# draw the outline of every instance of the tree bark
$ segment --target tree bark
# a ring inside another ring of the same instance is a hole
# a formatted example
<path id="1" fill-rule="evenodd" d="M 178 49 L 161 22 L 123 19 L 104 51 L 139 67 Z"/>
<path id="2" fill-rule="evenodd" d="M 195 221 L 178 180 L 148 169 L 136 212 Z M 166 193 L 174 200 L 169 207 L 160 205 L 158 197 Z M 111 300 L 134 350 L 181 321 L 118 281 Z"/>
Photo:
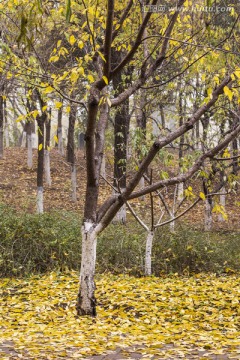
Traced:
<path id="1" fill-rule="evenodd" d="M 3 94 L 0 94 L 0 158 L 3 158 L 4 146 L 4 133 L 3 129 L 4 121 L 4 107 Z M 2 88 L 1 90 L 3 90 Z"/>
<path id="2" fill-rule="evenodd" d="M 184 144 L 184 135 L 183 133 L 180 137 L 179 148 L 179 174 L 182 174 L 183 172 L 183 160 L 184 150 L 183 152 Z M 179 116 L 179 126 L 180 128 L 183 124 L 183 94 L 181 89 L 180 88 L 179 95 L 179 102 L 178 106 Z M 177 191 L 177 197 L 178 201 L 181 201 L 183 199 L 184 193 L 184 187 L 183 183 L 179 183 Z M 180 86 L 181 88 L 181 84 L 180 82 Z"/>
<path id="3" fill-rule="evenodd" d="M 75 203 L 77 200 L 76 190 L 77 178 L 76 174 L 75 155 L 75 151 L 74 134 L 75 124 L 76 120 L 77 108 L 76 104 L 71 104 L 71 107 L 69 115 L 68 139 L 67 146 L 67 160 L 70 164 L 71 174 L 72 196 L 72 199 Z"/>
<path id="4" fill-rule="evenodd" d="M 42 212 L 43 214 L 43 186 L 44 166 L 44 124 L 46 120 L 47 116 L 46 112 L 41 113 L 43 114 L 37 116 L 38 132 L 38 151 L 37 172 L 37 213 L 41 214 Z M 43 104 L 41 104 L 41 109 L 43 106 Z"/>
<path id="5" fill-rule="evenodd" d="M 78 315 L 85 315 L 96 316 L 96 299 L 94 294 L 95 292 L 95 283 L 94 279 L 95 273 L 96 251 L 97 239 L 97 235 L 92 222 L 84 222 L 82 229 L 82 258 L 80 276 L 80 290 L 78 296 L 77 306 L 76 307 Z"/>
<path id="6" fill-rule="evenodd" d="M 226 205 L 226 193 L 225 195 L 226 189 L 224 185 L 220 190 L 220 191 L 222 194 L 220 196 L 220 205 L 223 206 L 224 209 Z M 219 214 L 218 219 L 220 222 L 224 222 L 225 220 L 224 216 L 221 214 Z"/>
<path id="7" fill-rule="evenodd" d="M 73 202 L 77 202 L 77 177 L 76 164 L 71 164 L 71 178 L 72 194 L 72 200 Z"/>
<path id="8" fill-rule="evenodd" d="M 30 131 L 30 135 L 28 132 L 27 135 L 27 164 L 28 168 L 32 168 L 33 164 L 32 157 L 33 157 L 32 148 L 32 135 Z"/>
<path id="9" fill-rule="evenodd" d="M 210 231 L 212 227 L 212 202 L 210 198 L 207 198 L 205 201 L 205 213 L 204 230 L 206 231 Z"/>
<path id="10" fill-rule="evenodd" d="M 154 231 L 148 231 L 147 236 L 146 243 L 145 260 L 145 274 L 146 276 L 150 276 L 152 273 L 152 247 L 154 236 Z"/>
<path id="11" fill-rule="evenodd" d="M 7 149 L 10 145 L 9 134 L 9 126 L 8 119 L 7 108 L 7 104 L 6 99 L 3 100 L 4 114 L 4 129 L 5 141 L 5 145 Z"/>
<path id="12" fill-rule="evenodd" d="M 48 112 L 47 117 L 45 122 L 46 136 L 45 144 L 44 157 L 44 169 L 46 185 L 51 186 L 52 181 L 51 178 L 50 156 L 50 150 L 49 152 L 50 147 L 51 129 L 51 108 Z"/>
<path id="13" fill-rule="evenodd" d="M 126 99 L 119 107 L 116 112 L 114 124 L 114 181 L 113 186 L 118 189 L 118 193 L 124 191 L 126 187 L 126 180 L 127 148 L 127 141 L 129 129 L 130 116 L 129 115 L 129 99 Z M 113 87 L 117 94 L 123 91 L 124 87 L 122 77 L 123 73 L 121 70 L 117 75 L 113 77 Z M 119 223 L 126 224 L 126 206 L 123 206 L 119 212 L 116 215 L 112 223 Z M 115 51 L 113 58 L 116 63 L 121 58 L 123 54 Z"/>
<path id="14" fill-rule="evenodd" d="M 57 130 L 58 144 L 58 152 L 63 156 L 64 156 L 63 139 L 62 123 L 63 107 L 60 107 L 58 110 L 58 126 Z"/>

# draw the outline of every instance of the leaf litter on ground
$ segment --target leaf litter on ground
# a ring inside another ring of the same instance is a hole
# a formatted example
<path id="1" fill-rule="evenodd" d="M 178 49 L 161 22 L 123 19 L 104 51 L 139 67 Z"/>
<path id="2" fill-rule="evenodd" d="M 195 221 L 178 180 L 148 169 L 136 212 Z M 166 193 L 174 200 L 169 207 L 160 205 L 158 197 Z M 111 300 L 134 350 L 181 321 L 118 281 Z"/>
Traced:
<path id="1" fill-rule="evenodd" d="M 117 276 L 106 274 L 97 276 L 97 286 L 98 314 L 96 318 L 84 317 L 76 317 L 75 305 L 78 286 L 78 276 L 76 272 L 69 272 L 65 274 L 52 273 L 42 276 L 37 276 L 26 279 L 2 279 L 1 287 L 0 322 L 0 359 L 58 359 L 85 358 L 114 351 L 118 348 L 127 349 L 129 354 L 134 350 L 142 354 L 142 358 L 176 359 L 185 358 L 190 354 L 198 356 L 202 352 L 205 359 L 215 355 L 228 353 L 230 358 L 239 360 L 240 346 L 240 276 L 236 274 L 229 276 L 221 276 L 200 274 L 190 277 L 179 277 L 181 276 L 136 278 L 125 275 Z"/>

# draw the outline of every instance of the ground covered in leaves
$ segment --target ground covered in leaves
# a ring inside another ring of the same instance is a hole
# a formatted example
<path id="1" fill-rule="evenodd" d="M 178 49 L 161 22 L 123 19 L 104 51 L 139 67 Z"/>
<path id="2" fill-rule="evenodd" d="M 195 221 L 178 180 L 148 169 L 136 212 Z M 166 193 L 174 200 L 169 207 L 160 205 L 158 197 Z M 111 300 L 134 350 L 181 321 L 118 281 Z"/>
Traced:
<path id="1" fill-rule="evenodd" d="M 240 275 L 218 277 L 213 275 L 196 275 L 192 277 L 134 278 L 126 275 L 114 276 L 109 274 L 98 276 L 97 282 L 98 314 L 96 318 L 76 318 L 75 303 L 78 285 L 78 275 L 74 271 L 65 275 L 53 273 L 27 279 L 3 279 L 1 283 L 0 324 L 0 359 L 70 359 L 74 358 L 97 359 L 234 359 L 240 359 Z"/>

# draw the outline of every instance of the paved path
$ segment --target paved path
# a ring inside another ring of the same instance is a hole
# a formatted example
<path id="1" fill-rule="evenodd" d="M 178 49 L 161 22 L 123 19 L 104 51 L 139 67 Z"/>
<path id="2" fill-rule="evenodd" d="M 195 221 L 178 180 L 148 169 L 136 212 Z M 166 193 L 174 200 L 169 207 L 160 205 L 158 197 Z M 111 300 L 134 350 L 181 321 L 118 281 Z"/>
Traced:
<path id="1" fill-rule="evenodd" d="M 156 355 L 148 354 L 148 348 L 141 346 L 135 346 L 124 348 L 118 348 L 113 351 L 109 351 L 104 354 L 100 355 L 96 355 L 87 357 L 75 357 L 75 358 L 79 359 L 92 360 L 125 360 L 129 359 L 138 360 L 154 360 L 158 359 L 171 360 L 185 359 L 190 360 L 194 360 L 199 359 L 204 360 L 208 359 L 213 360 L 240 360 L 240 348 L 236 349 L 236 352 L 229 352 L 228 349 L 223 349 L 223 354 L 214 354 L 214 350 L 209 350 L 189 349 L 186 351 L 179 350 L 172 344 L 168 344 L 163 347 L 158 349 L 155 349 L 158 354 Z M 27 355 L 24 351 L 20 353 L 15 351 L 13 342 L 8 341 L 0 345 L 0 359 L 8 360 L 15 360 L 19 359 L 28 360 L 45 360 L 52 359 L 52 357 L 45 356 L 41 356 L 33 357 Z M 62 356 L 58 358 L 56 357 L 57 360 L 69 360 L 73 358 L 73 357 L 64 357 Z M 74 355 L 74 349 L 72 353 Z"/>

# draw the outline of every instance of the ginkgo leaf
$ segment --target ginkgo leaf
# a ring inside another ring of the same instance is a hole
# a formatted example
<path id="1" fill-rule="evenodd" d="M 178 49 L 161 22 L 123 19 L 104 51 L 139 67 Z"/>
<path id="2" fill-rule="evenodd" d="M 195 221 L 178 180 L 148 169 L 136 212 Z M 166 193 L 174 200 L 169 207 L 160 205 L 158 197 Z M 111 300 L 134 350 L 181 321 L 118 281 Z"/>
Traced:
<path id="1" fill-rule="evenodd" d="M 54 90 L 54 88 L 50 86 L 46 87 L 44 91 L 43 90 L 44 94 L 48 94 L 53 92 Z"/>
<path id="2" fill-rule="evenodd" d="M 78 46 L 81 50 L 84 46 L 84 45 L 83 41 L 79 41 L 78 44 Z"/>
<path id="3" fill-rule="evenodd" d="M 39 143 L 38 150 L 41 151 L 43 147 L 43 146 L 42 142 L 40 145 Z"/>
<path id="4" fill-rule="evenodd" d="M 70 45 L 74 45 L 74 44 L 76 41 L 76 39 L 74 35 L 72 34 L 69 39 L 69 41 Z"/>
<path id="5" fill-rule="evenodd" d="M 39 116 L 39 111 L 37 110 L 35 110 L 31 112 L 31 116 L 32 115 L 35 120 L 38 114 Z"/>
<path id="6" fill-rule="evenodd" d="M 63 105 L 63 103 L 59 101 L 56 101 L 55 104 L 56 109 L 60 109 Z"/>
<path id="7" fill-rule="evenodd" d="M 58 136 L 56 135 L 54 135 L 54 140 L 58 145 Z"/>
<path id="8" fill-rule="evenodd" d="M 99 51 L 98 52 L 99 56 L 101 57 L 104 62 L 106 62 L 106 60 L 103 54 Z"/>
<path id="9" fill-rule="evenodd" d="M 70 113 L 71 109 L 70 105 L 69 107 L 68 105 L 65 110 L 66 110 L 66 113 Z"/>
<path id="10" fill-rule="evenodd" d="M 230 90 L 228 86 L 226 86 L 223 88 L 224 93 L 229 99 L 231 102 L 233 97 L 233 92 Z"/>
<path id="11" fill-rule="evenodd" d="M 21 115 L 17 117 L 19 118 L 16 119 L 16 122 L 19 122 L 25 119 L 27 117 L 25 115 Z"/>
<path id="12" fill-rule="evenodd" d="M 206 197 L 204 193 L 202 191 L 201 193 L 200 191 L 199 196 L 202 200 L 206 200 Z"/>
<path id="13" fill-rule="evenodd" d="M 240 68 L 238 68 L 234 73 L 237 77 L 239 80 L 240 78 Z"/>
<path id="14" fill-rule="evenodd" d="M 0 286 L 1 296 L 0 310 L 1 318 L 1 325 L 4 329 L 1 334 L 1 342 L 6 344 L 9 339 L 14 339 L 11 350 L 17 350 L 21 359 L 21 354 L 29 359 L 61 359 L 75 359 L 88 358 L 98 354 L 99 356 L 111 350 L 107 357 L 132 358 L 137 353 L 142 359 L 155 358 L 177 359 L 194 357 L 201 358 L 203 349 L 212 349 L 211 354 L 229 354 L 229 357 L 238 357 L 238 336 L 239 322 L 238 309 L 239 287 L 239 275 L 234 273 L 230 266 L 226 265 L 226 274 L 222 276 L 214 274 L 197 274 L 193 276 L 180 276 L 176 275 L 147 278 L 139 278 L 123 275 L 104 274 L 98 276 L 96 296 L 99 300 L 98 313 L 94 320 L 88 317 L 76 318 L 75 305 L 75 294 L 78 283 L 78 274 L 72 271 L 65 274 L 52 272 L 46 275 L 28 277 L 27 279 L 3 279 Z M 185 247 L 189 254 L 195 249 L 190 242 Z M 55 261 L 57 253 L 53 251 L 50 260 Z"/>
<path id="15" fill-rule="evenodd" d="M 87 77 L 90 82 L 90 83 L 94 82 L 94 79 L 92 75 L 90 73 Z"/>
<path id="16" fill-rule="evenodd" d="M 108 80 L 106 76 L 103 76 L 102 78 L 106 84 L 107 86 L 109 82 L 108 81 Z"/>

